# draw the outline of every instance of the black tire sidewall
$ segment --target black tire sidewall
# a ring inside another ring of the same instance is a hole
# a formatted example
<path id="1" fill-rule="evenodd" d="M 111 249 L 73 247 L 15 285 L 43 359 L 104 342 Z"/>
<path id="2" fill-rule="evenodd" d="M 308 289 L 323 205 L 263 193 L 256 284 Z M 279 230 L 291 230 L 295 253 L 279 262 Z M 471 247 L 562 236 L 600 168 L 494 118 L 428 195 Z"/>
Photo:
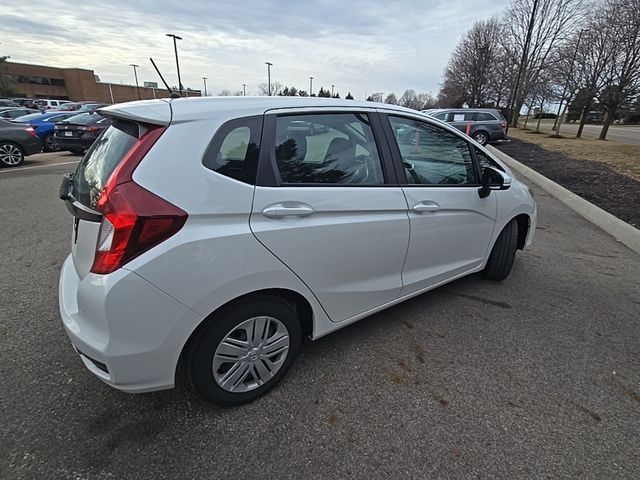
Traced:
<path id="1" fill-rule="evenodd" d="M 187 371 L 192 387 L 201 395 L 212 403 L 227 406 L 239 405 L 253 400 L 263 395 L 276 386 L 285 375 L 295 360 L 300 350 L 302 338 L 301 326 L 294 308 L 286 302 L 280 299 L 269 297 L 255 298 L 218 312 L 208 319 L 206 324 L 197 332 L 188 356 Z M 290 341 L 289 350 L 285 362 L 273 378 L 263 385 L 251 391 L 242 393 L 232 393 L 221 388 L 216 382 L 213 376 L 212 366 L 214 354 L 220 342 L 239 324 L 251 318 L 261 316 L 269 316 L 277 319 L 284 324 L 288 331 Z"/>
<path id="2" fill-rule="evenodd" d="M 503 229 L 495 242 L 483 273 L 485 277 L 492 280 L 501 281 L 507 278 L 512 269 L 517 248 L 518 228 L 518 222 L 513 218 Z"/>
<path id="3" fill-rule="evenodd" d="M 60 150 L 59 146 L 57 144 L 54 134 L 47 134 L 43 139 L 43 150 L 47 152 L 56 152 Z M 54 145 L 57 147 L 51 148 L 47 145 L 47 139 L 49 139 L 50 137 L 53 141 Z"/>

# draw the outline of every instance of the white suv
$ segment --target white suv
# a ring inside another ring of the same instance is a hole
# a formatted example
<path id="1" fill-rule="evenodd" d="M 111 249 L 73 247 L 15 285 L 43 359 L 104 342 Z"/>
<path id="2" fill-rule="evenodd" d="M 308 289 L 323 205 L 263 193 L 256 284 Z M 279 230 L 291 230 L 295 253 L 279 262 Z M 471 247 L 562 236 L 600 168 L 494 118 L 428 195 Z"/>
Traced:
<path id="1" fill-rule="evenodd" d="M 314 339 L 464 275 L 476 272 L 500 281 L 510 273 L 516 250 L 530 245 L 536 222 L 536 205 L 527 187 L 488 151 L 458 131 L 418 112 L 389 105 L 342 100 L 281 97 L 229 97 L 142 101 L 105 107 L 99 111 L 113 122 L 88 151 L 73 175 L 64 179 L 60 194 L 73 216 L 71 254 L 63 265 L 60 282 L 60 310 L 66 331 L 86 367 L 107 384 L 127 392 L 143 392 L 174 387 L 176 372 L 184 371 L 197 391 L 212 402 L 228 405 L 249 401 L 267 392 L 285 375 L 300 349 L 303 336 Z"/>

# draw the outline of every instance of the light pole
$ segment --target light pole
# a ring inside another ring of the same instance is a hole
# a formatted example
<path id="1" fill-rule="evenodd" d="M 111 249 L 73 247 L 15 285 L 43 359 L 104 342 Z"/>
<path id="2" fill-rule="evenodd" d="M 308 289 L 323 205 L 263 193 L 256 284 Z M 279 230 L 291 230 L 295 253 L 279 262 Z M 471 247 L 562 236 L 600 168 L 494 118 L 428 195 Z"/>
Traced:
<path id="1" fill-rule="evenodd" d="M 182 91 L 183 89 L 181 81 L 179 63 L 178 59 L 177 44 L 176 40 L 182 40 L 182 37 L 178 36 L 174 34 L 169 34 L 169 33 L 165 35 L 173 38 L 174 50 L 176 62 L 178 81 L 178 86 L 180 94 L 181 95 L 182 95 Z"/>
<path id="2" fill-rule="evenodd" d="M 242 85 L 243 87 L 243 96 L 246 96 L 246 84 L 243 83 Z"/>
<path id="3" fill-rule="evenodd" d="M 334 86 L 336 85 L 332 84 L 331 87 L 332 88 L 331 92 L 331 96 L 333 99 L 334 95 Z"/>
<path id="4" fill-rule="evenodd" d="M 140 93 L 138 80 L 137 73 L 137 68 L 139 68 L 139 65 L 135 64 L 130 64 L 129 66 L 133 67 L 135 80 L 136 84 L 137 92 L 139 100 L 141 100 L 141 96 Z"/>
<path id="5" fill-rule="evenodd" d="M 270 72 L 270 68 L 273 64 L 269 62 L 265 62 L 266 66 L 267 64 L 268 74 L 268 94 L 270 97 L 272 93 L 271 90 L 271 85 Z"/>
<path id="6" fill-rule="evenodd" d="M 312 92 L 313 78 L 315 77 L 311 76 L 309 77 L 310 79 L 310 85 L 309 96 L 312 96 Z"/>
<path id="7" fill-rule="evenodd" d="M 204 76 L 202 77 L 204 84 L 204 96 L 207 96 L 207 84 L 206 82 L 208 77 Z"/>

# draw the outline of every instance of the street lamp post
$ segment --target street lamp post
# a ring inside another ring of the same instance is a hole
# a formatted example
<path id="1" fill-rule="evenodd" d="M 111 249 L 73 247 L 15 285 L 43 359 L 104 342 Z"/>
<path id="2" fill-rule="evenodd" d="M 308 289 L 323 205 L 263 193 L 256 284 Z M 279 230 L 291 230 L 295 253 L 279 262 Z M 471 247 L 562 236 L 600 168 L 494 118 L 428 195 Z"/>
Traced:
<path id="1" fill-rule="evenodd" d="M 208 77 L 204 76 L 202 77 L 204 84 L 204 96 L 207 96 L 207 84 L 206 82 Z"/>
<path id="2" fill-rule="evenodd" d="M 331 91 L 331 96 L 333 99 L 334 95 L 334 89 L 335 85 L 333 83 L 331 86 L 332 90 Z"/>
<path id="3" fill-rule="evenodd" d="M 178 81 L 178 86 L 180 94 L 181 96 L 182 94 L 183 87 L 181 81 L 179 63 L 178 59 L 177 44 L 176 40 L 182 40 L 182 37 L 178 36 L 174 34 L 169 34 L 169 33 L 165 35 L 173 38 L 174 50 L 176 62 Z"/>
<path id="4" fill-rule="evenodd" d="M 310 79 L 310 83 L 309 96 L 312 96 L 312 92 L 313 78 L 315 77 L 311 76 L 309 77 Z"/>
<path id="5" fill-rule="evenodd" d="M 246 96 L 246 84 L 243 83 L 242 85 L 243 87 L 243 96 Z"/>
<path id="6" fill-rule="evenodd" d="M 139 84 L 137 74 L 137 68 L 139 68 L 139 65 L 135 64 L 130 64 L 129 66 L 133 67 L 135 80 L 137 89 L 138 99 L 141 100 L 141 97 L 139 88 Z"/>
<path id="7" fill-rule="evenodd" d="M 272 93 L 271 88 L 271 87 L 270 68 L 273 64 L 269 62 L 265 62 L 266 66 L 267 64 L 268 74 L 268 94 L 270 97 Z"/>

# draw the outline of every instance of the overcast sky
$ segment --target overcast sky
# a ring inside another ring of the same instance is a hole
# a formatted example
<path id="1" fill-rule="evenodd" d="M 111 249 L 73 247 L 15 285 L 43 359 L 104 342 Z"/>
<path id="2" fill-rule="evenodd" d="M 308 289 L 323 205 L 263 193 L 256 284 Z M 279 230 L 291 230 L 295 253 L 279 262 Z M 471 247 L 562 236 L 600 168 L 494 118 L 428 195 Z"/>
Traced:
<path id="1" fill-rule="evenodd" d="M 407 88 L 437 94 L 442 72 L 451 51 L 475 20 L 501 14 L 508 0 L 488 0 L 312 1 L 244 0 L 240 1 L 158 0 L 119 0 L 70 2 L 66 0 L 47 0 L 34 7 L 32 2 L 3 0 L 0 10 L 0 55 L 10 55 L 12 61 L 57 66 L 93 69 L 102 81 L 133 84 L 132 63 L 140 64 L 139 81 L 160 81 L 147 58 L 153 57 L 170 84 L 177 85 L 172 41 L 164 33 L 174 33 L 184 37 L 178 44 L 182 80 L 185 87 L 202 88 L 202 76 L 208 76 L 208 91 L 218 94 L 222 89 L 242 90 L 242 83 L 247 83 L 247 94 L 257 94 L 259 84 L 266 81 L 266 61 L 272 62 L 272 81 L 308 90 L 310 76 L 314 76 L 314 90 L 334 84 L 343 98 L 349 90 L 357 98 L 376 92 L 401 94 Z"/>

